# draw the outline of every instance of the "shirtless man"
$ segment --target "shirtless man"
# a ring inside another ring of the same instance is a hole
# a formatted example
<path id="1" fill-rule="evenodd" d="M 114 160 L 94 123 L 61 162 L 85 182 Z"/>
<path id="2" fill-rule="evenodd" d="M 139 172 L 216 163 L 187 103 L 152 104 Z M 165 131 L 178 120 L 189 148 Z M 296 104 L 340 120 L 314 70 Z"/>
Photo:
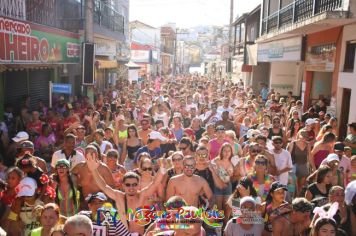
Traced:
<path id="1" fill-rule="evenodd" d="M 89 153 L 86 157 L 87 161 L 86 163 L 90 172 L 93 176 L 96 183 L 99 187 L 107 196 L 115 201 L 117 208 L 121 217 L 127 218 L 126 214 L 129 209 L 131 209 L 134 211 L 138 208 L 144 206 L 144 203 L 147 198 L 157 191 L 158 187 L 160 186 L 164 176 L 167 172 L 167 170 L 165 167 L 165 162 L 162 162 L 163 164 L 158 172 L 154 181 L 149 185 L 139 191 L 139 183 L 140 177 L 136 173 L 130 172 L 126 173 L 123 178 L 123 184 L 124 192 L 114 189 L 106 183 L 107 182 L 102 174 L 99 169 L 101 164 L 95 156 L 95 155 Z M 122 221 L 129 229 L 130 233 L 137 233 L 143 236 L 144 232 L 144 226 L 132 220 Z"/>
<path id="2" fill-rule="evenodd" d="M 310 222 L 310 214 L 313 208 L 312 204 L 308 200 L 304 198 L 297 198 L 293 200 L 292 205 L 293 210 L 290 213 L 280 216 L 273 220 L 272 224 L 273 232 L 273 236 L 281 236 L 306 235 L 305 231 L 309 228 Z"/>
<path id="3" fill-rule="evenodd" d="M 192 206 L 198 207 L 199 200 L 199 196 L 204 195 L 210 201 L 213 195 L 212 191 L 209 186 L 209 185 L 205 179 L 197 175 L 193 175 L 196 167 L 196 162 L 194 158 L 190 156 L 186 156 L 183 161 L 184 170 L 183 168 L 183 174 L 178 175 L 171 178 L 168 183 L 166 195 L 167 200 L 174 195 L 182 197 L 186 201 L 187 205 Z"/>
<path id="4" fill-rule="evenodd" d="M 96 183 L 94 179 L 95 178 L 97 178 L 89 171 L 89 167 L 87 163 L 86 162 L 82 162 L 78 164 L 71 170 L 72 174 L 76 177 L 77 184 L 82 187 L 82 193 L 85 197 L 92 193 L 95 193 L 101 191 L 101 189 Z M 113 187 L 115 186 L 115 181 L 111 172 L 107 165 L 106 165 L 98 159 L 98 152 L 96 147 L 92 145 L 88 145 L 85 150 L 85 156 L 89 155 L 94 156 L 97 158 L 98 163 L 97 167 L 100 174 L 107 184 Z M 86 205 L 85 203 L 84 208 Z"/>
<path id="5" fill-rule="evenodd" d="M 140 137 L 142 139 L 143 145 L 147 145 L 149 137 L 150 132 L 151 134 L 152 129 L 150 129 L 150 124 L 149 119 L 142 119 L 140 123 L 141 123 L 141 128 L 143 128 L 138 131 L 139 138 Z"/>

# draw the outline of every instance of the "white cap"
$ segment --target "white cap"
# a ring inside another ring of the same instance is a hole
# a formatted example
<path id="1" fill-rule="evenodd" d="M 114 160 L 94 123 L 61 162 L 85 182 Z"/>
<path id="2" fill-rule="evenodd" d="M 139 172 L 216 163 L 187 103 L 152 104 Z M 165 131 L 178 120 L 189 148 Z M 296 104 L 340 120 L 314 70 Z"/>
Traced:
<path id="1" fill-rule="evenodd" d="M 312 118 L 310 118 L 306 120 L 305 125 L 311 125 L 316 123 L 316 120 Z"/>
<path id="2" fill-rule="evenodd" d="M 345 202 L 347 205 L 351 205 L 354 197 L 355 197 L 356 191 L 356 180 L 354 180 L 348 184 L 345 190 Z"/>
<path id="3" fill-rule="evenodd" d="M 254 136 L 260 135 L 261 134 L 260 130 L 251 129 L 249 130 L 248 130 L 247 134 L 247 138 L 252 138 Z"/>
<path id="4" fill-rule="evenodd" d="M 24 141 L 29 139 L 29 137 L 28 133 L 24 131 L 19 131 L 21 132 L 18 132 L 14 138 L 11 139 L 15 142 L 19 142 Z"/>
<path id="5" fill-rule="evenodd" d="M 154 139 L 159 139 L 161 141 L 165 142 L 167 140 L 161 133 L 156 131 L 152 131 L 149 135 L 149 139 L 156 140 Z"/>
<path id="6" fill-rule="evenodd" d="M 33 178 L 27 177 L 26 177 L 22 179 L 19 184 L 16 188 L 18 192 L 17 193 L 17 197 L 25 196 L 29 197 L 34 195 L 36 191 L 37 187 L 37 183 L 36 182 Z"/>
<path id="7" fill-rule="evenodd" d="M 333 153 L 330 154 L 323 160 L 321 164 L 324 164 L 329 163 L 333 161 L 337 161 L 340 162 L 339 156 L 337 154 Z"/>
<path id="8" fill-rule="evenodd" d="M 250 196 L 247 196 L 243 197 L 240 201 L 240 205 L 241 207 L 244 203 L 249 202 L 253 204 L 255 206 L 256 206 L 256 202 L 254 198 Z"/>

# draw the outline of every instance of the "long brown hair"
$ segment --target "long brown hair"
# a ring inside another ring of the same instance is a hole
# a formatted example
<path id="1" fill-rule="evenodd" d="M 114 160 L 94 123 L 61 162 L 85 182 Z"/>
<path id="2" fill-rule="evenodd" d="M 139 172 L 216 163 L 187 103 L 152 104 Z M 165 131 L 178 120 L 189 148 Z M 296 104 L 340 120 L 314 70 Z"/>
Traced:
<path id="1" fill-rule="evenodd" d="M 221 146 L 219 153 L 219 159 L 222 160 L 223 158 L 223 152 L 224 148 L 229 147 L 231 151 L 231 155 L 230 155 L 229 159 L 231 162 L 231 158 L 232 158 L 234 154 L 233 153 L 233 148 L 231 144 L 226 142 Z"/>

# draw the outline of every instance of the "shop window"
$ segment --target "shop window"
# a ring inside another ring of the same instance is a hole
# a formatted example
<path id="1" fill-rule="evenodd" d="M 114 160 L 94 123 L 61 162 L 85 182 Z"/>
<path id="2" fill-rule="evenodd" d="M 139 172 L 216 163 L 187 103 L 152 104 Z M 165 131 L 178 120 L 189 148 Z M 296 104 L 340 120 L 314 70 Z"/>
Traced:
<path id="1" fill-rule="evenodd" d="M 346 48 L 345 56 L 344 71 L 347 72 L 353 72 L 354 70 L 355 57 L 356 47 L 356 41 L 349 41 L 348 43 L 347 41 Z"/>

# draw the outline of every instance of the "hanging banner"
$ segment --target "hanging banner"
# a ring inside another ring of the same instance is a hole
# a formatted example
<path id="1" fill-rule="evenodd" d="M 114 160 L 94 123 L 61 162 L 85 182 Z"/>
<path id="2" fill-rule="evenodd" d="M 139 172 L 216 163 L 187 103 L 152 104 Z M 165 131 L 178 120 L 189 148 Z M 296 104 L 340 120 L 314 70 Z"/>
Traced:
<path id="1" fill-rule="evenodd" d="M 44 64 L 67 63 L 79 63 L 80 49 L 80 35 L 73 33 L 45 26 L 15 19 L 0 17 L 0 63 L 5 64 Z"/>
<path id="2" fill-rule="evenodd" d="M 306 54 L 306 61 L 305 65 L 307 71 L 312 71 L 329 72 L 333 72 L 335 67 L 336 48 L 336 44 L 332 43 L 333 44 L 328 44 L 310 47 L 308 47 L 308 50 Z"/>

